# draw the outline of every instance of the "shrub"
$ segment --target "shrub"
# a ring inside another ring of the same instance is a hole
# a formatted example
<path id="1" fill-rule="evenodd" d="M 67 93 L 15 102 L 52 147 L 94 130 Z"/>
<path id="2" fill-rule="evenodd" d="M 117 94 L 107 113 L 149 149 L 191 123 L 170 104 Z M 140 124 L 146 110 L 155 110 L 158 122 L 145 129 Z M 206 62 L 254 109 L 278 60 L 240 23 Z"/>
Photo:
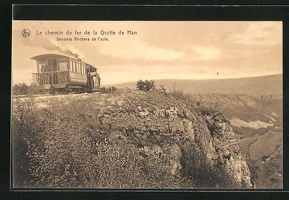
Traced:
<path id="1" fill-rule="evenodd" d="M 159 90 L 166 94 L 166 88 L 162 85 L 161 85 Z"/>
<path id="2" fill-rule="evenodd" d="M 107 93 L 107 89 L 105 87 L 101 87 L 99 91 L 101 92 L 99 93 Z"/>
<path id="3" fill-rule="evenodd" d="M 110 93 L 115 91 L 118 89 L 114 86 L 110 86 L 112 87 L 106 87 L 108 88 L 104 87 L 100 88 L 100 93 Z"/>
<path id="4" fill-rule="evenodd" d="M 20 84 L 15 84 L 12 89 L 13 94 L 16 95 L 27 95 L 34 94 L 35 92 L 34 88 L 34 84 L 32 84 L 29 86 L 25 83 L 18 83 Z"/>
<path id="5" fill-rule="evenodd" d="M 24 95 L 28 94 L 29 88 L 29 86 L 25 83 L 18 83 L 20 84 L 15 84 L 13 87 L 13 94 L 18 95 Z"/>
<path id="6" fill-rule="evenodd" d="M 148 91 L 152 89 L 155 89 L 155 82 L 152 80 L 149 81 L 147 80 L 144 81 L 140 80 L 136 83 L 136 88 L 143 91 Z"/>
<path id="7" fill-rule="evenodd" d="M 209 160 L 208 159 L 205 153 L 200 150 L 194 143 L 190 147 L 188 147 L 184 157 L 183 156 L 181 160 L 183 168 L 183 174 L 190 179 L 195 184 L 195 188 L 240 188 L 237 182 L 233 177 L 227 170 L 224 165 L 219 163 L 215 163 Z"/>
<path id="8" fill-rule="evenodd" d="M 29 98 L 27 101 L 21 101 L 18 99 L 13 103 L 12 124 L 12 131 L 13 143 L 12 147 L 13 161 L 13 185 L 16 187 L 28 187 L 35 177 L 31 173 L 31 167 L 35 163 L 30 159 L 31 157 L 30 152 L 34 152 L 36 150 L 41 150 L 43 146 L 42 142 L 38 137 L 38 133 L 43 131 L 45 126 L 40 122 L 38 121 L 39 117 L 35 112 L 35 108 L 34 101 Z M 33 124 L 33 126 L 30 125 Z"/>
<path id="9" fill-rule="evenodd" d="M 98 188 L 155 188 L 153 189 L 160 188 L 182 188 L 185 183 L 181 177 L 176 177 L 171 174 L 168 160 L 164 160 L 154 155 L 150 155 L 145 158 L 139 155 L 139 150 L 134 144 L 128 143 L 124 141 L 119 141 L 118 143 L 112 144 L 108 144 L 100 143 L 98 147 L 98 154 L 96 160 L 97 165 L 96 166 L 99 177 L 95 186 Z M 187 188 L 192 185 L 186 185 Z"/>

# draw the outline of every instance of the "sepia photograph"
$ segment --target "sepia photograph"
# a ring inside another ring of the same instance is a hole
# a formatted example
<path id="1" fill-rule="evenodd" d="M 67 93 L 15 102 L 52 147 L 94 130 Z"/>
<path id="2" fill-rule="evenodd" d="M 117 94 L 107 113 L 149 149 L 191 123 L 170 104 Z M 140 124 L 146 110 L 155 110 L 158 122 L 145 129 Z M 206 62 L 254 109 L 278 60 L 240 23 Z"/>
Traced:
<path id="1" fill-rule="evenodd" d="M 42 189 L 151 190 L 196 190 L 283 189 L 283 21 L 110 21 L 12 20 L 11 129 L 11 177 L 12 189 Z"/>

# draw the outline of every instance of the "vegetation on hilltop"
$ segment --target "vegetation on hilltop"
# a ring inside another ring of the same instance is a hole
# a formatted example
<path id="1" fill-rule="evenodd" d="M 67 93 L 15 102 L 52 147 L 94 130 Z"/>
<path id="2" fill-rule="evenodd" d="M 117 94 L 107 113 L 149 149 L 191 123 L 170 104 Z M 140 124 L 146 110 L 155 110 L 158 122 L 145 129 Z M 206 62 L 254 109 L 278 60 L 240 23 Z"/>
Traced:
<path id="1" fill-rule="evenodd" d="M 30 86 L 25 83 L 18 83 L 20 84 L 15 84 L 12 89 L 14 95 L 23 95 L 32 94 L 33 92 L 33 85 L 30 85 Z"/>
<path id="2" fill-rule="evenodd" d="M 13 102 L 12 131 L 13 139 L 13 187 L 56 188 L 135 188 L 171 189 L 200 188 L 238 188 L 239 186 L 232 176 L 222 164 L 217 165 L 212 163 L 205 152 L 204 146 L 191 141 L 188 130 L 191 130 L 188 119 L 181 119 L 185 117 L 191 118 L 198 113 L 193 113 L 194 109 L 180 99 L 172 98 L 157 91 L 147 93 L 132 91 L 117 90 L 115 93 L 101 94 L 54 96 L 55 97 L 16 99 Z M 197 129 L 201 134 L 206 128 L 204 123 L 199 119 L 194 122 Z M 200 137 L 196 140 L 205 140 Z"/>
<path id="3" fill-rule="evenodd" d="M 149 91 L 153 89 L 155 89 L 155 82 L 152 80 L 149 81 L 147 80 L 144 81 L 140 80 L 136 83 L 136 87 L 138 90 Z"/>

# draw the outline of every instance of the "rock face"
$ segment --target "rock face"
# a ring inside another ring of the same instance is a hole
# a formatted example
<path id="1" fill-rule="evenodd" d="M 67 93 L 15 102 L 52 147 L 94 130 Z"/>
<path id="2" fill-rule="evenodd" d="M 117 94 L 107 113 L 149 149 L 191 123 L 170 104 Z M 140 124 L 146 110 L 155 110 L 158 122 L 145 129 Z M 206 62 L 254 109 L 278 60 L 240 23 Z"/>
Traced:
<path id="1" fill-rule="evenodd" d="M 225 164 L 227 168 L 235 177 L 241 185 L 247 187 L 251 188 L 253 186 L 251 182 L 251 174 L 244 156 L 240 150 L 240 148 L 235 136 L 235 134 L 232 129 L 232 127 L 227 119 L 219 112 L 212 112 L 207 114 L 207 122 L 212 138 L 212 145 L 219 157 L 219 161 Z"/>
<path id="2" fill-rule="evenodd" d="M 251 178 L 251 174 L 246 162 L 246 160 L 240 149 L 229 121 L 219 112 L 211 111 L 202 114 L 189 103 L 167 95 L 157 92 L 152 92 L 146 93 L 140 91 L 136 92 L 125 92 L 124 96 L 120 99 L 116 100 L 117 95 L 112 99 L 106 97 L 107 103 L 102 109 L 108 110 L 110 104 L 117 104 L 120 110 L 116 113 L 114 109 L 105 117 L 106 123 L 112 123 L 112 129 L 124 130 L 122 134 L 131 139 L 140 146 L 145 155 L 156 154 L 162 155 L 167 154 L 171 154 L 171 174 L 181 173 L 182 167 L 180 160 L 186 150 L 186 146 L 191 143 L 196 144 L 206 155 L 213 163 L 220 163 L 226 167 L 228 171 L 238 182 L 240 187 L 252 188 Z"/>
<path id="3" fill-rule="evenodd" d="M 215 109 L 222 112 L 230 122 L 234 131 L 241 150 L 244 155 L 246 155 L 246 160 L 251 172 L 254 183 L 254 188 L 259 189 L 279 189 L 283 188 L 283 105 L 282 95 L 253 96 L 232 94 L 205 94 L 203 95 L 191 95 L 190 98 L 192 104 L 199 108 L 203 107 Z M 266 160 L 269 156 L 271 159 Z M 270 155 L 274 155 L 271 158 Z"/>
<path id="4" fill-rule="evenodd" d="M 60 129 L 59 126 L 67 128 L 56 136 L 61 137 L 66 132 L 73 137 L 78 138 L 77 143 L 87 157 L 87 163 L 91 163 L 91 160 L 97 160 L 102 151 L 100 146 L 106 144 L 108 148 L 114 149 L 119 144 L 128 144 L 138 151 L 138 158 L 133 159 L 137 161 L 149 162 L 150 156 L 162 160 L 167 164 L 168 172 L 174 177 L 180 176 L 186 170 L 190 174 L 190 164 L 188 161 L 197 151 L 202 153 L 209 164 L 216 167 L 220 166 L 224 167 L 227 171 L 237 182 L 237 188 L 252 188 L 251 175 L 245 159 L 236 140 L 235 135 L 229 122 L 220 112 L 212 111 L 202 112 L 186 101 L 176 97 L 167 95 L 158 91 L 147 92 L 127 90 L 118 90 L 113 93 L 107 94 L 96 94 L 68 96 L 59 98 L 43 99 L 45 98 L 34 99 L 36 105 L 46 105 L 37 108 L 38 114 L 43 112 L 43 117 L 49 112 L 51 121 L 46 131 Z M 63 145 L 63 139 L 55 138 L 53 143 L 49 138 L 52 133 L 47 134 L 44 129 L 43 134 L 48 140 L 43 142 L 50 144 L 46 147 L 44 155 L 41 151 L 39 158 L 55 159 L 46 157 L 57 148 L 57 143 Z M 81 154 L 76 163 L 80 149 L 74 150 L 74 146 L 70 147 L 70 143 L 75 144 L 75 140 L 70 139 L 71 142 L 67 144 L 72 152 L 68 152 L 70 158 L 69 162 L 76 166 L 79 161 L 83 165 Z M 73 172 L 77 180 L 80 179 L 77 175 L 81 170 Z M 60 123 L 55 123 L 54 118 L 61 117 Z M 68 129 L 75 126 L 78 131 L 73 132 Z M 86 182 L 92 181 L 92 177 L 86 177 Z M 62 105 L 57 109 L 52 107 L 56 105 Z M 70 122 L 74 119 L 74 124 L 65 124 Z M 102 174 L 93 167 L 92 169 L 97 171 L 98 174 Z M 42 174 L 48 174 L 51 172 L 44 172 Z M 141 174 L 144 172 L 138 172 L 135 174 Z M 68 175 L 72 169 L 67 171 Z M 70 135 L 68 135 L 62 138 L 66 138 Z M 151 166 L 149 163 L 145 166 Z M 193 163 L 198 164 L 195 160 Z M 202 169 L 201 165 L 198 169 Z M 71 107 L 73 104 L 73 111 Z M 39 116 L 37 120 L 41 119 Z"/>

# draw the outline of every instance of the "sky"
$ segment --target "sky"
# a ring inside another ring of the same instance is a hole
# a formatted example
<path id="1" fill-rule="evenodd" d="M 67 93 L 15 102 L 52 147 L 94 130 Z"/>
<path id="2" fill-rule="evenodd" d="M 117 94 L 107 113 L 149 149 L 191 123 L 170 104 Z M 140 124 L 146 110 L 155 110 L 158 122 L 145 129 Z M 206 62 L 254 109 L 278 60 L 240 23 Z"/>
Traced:
<path id="1" fill-rule="evenodd" d="M 12 80 L 13 84 L 23 83 L 32 84 L 32 74 L 36 69 L 35 61 L 29 58 L 40 54 L 51 53 L 59 53 L 71 56 L 76 54 L 85 62 L 97 67 L 103 84 L 110 85 L 126 82 L 148 79 L 220 79 L 250 77 L 277 74 L 282 74 L 282 22 L 278 21 L 263 22 L 253 21 L 156 21 L 36 21 L 14 20 L 12 35 Z M 22 36 L 22 29 L 29 29 L 31 34 L 28 38 Z M 91 41 L 76 41 L 74 38 L 89 38 Z M 48 32 L 63 32 L 63 35 L 44 34 Z M 71 38 L 73 41 L 60 41 L 56 38 Z M 128 30 L 134 31 L 134 35 L 127 34 Z M 75 35 L 75 31 L 81 31 L 81 35 Z M 85 31 L 89 31 L 91 35 L 84 35 Z M 66 31 L 71 31 L 72 35 L 67 35 Z M 123 35 L 119 35 L 119 31 L 123 31 Z M 100 37 L 106 41 L 99 41 Z M 97 41 L 92 41 L 93 37 Z"/>

